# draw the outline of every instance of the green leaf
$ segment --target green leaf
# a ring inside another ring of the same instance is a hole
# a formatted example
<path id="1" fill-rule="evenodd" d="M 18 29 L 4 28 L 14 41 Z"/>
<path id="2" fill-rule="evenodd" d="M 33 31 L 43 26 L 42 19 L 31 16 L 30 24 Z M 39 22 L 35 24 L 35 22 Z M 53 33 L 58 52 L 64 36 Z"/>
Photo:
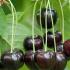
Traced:
<path id="1" fill-rule="evenodd" d="M 3 36 L 0 36 L 0 54 L 1 54 L 10 49 L 10 45 L 9 44 L 6 40 L 1 37 Z"/>
<path id="2" fill-rule="evenodd" d="M 0 34 L 1 36 L 4 32 L 5 28 L 6 28 L 8 23 L 7 24 L 6 16 L 2 8 L 0 6 Z"/>
<path id="3" fill-rule="evenodd" d="M 14 35 L 14 46 L 13 46 L 14 48 L 18 48 L 24 51 L 23 42 L 25 38 L 25 37 L 33 35 L 32 34 L 32 23 L 33 15 L 32 17 L 33 13 L 33 8 L 35 1 L 29 0 L 12 0 L 13 3 L 17 11 L 17 14 L 16 12 L 18 19 L 17 17 L 18 22 L 19 23 L 15 24 Z M 11 48 L 10 44 L 11 46 L 11 39 L 12 31 L 11 33 L 12 29 L 12 16 L 13 15 L 9 14 L 8 15 L 4 13 L 8 12 L 7 13 L 10 11 L 5 11 L 6 10 L 8 9 L 5 8 L 2 9 L 0 6 L 0 36 L 1 34 L 0 41 L 0 46 L 2 47 L 1 49 L 4 53 L 4 49 L 8 50 L 7 49 L 6 47 L 7 45 L 8 49 Z M 65 26 L 65 30 L 64 34 L 65 36 L 65 40 L 70 39 L 70 14 L 69 16 L 70 10 L 68 0 L 66 0 L 66 2 L 63 1 L 65 0 L 61 0 L 61 3 L 63 7 L 64 18 Z M 61 8 L 58 0 L 57 1 L 55 0 L 50 0 L 51 4 L 51 7 L 54 8 L 57 12 L 58 16 L 58 20 L 56 25 L 55 26 L 55 30 L 63 31 L 62 30 L 62 19 L 63 21 L 62 15 Z M 35 26 L 34 30 L 35 32 L 33 33 L 42 35 L 42 32 L 40 26 L 38 26 L 36 19 L 35 17 L 34 27 Z M 65 70 L 69 70 L 70 68 L 70 62 L 69 60 L 66 66 Z M 37 4 L 36 11 L 36 13 L 38 9 L 39 10 L 41 2 L 40 0 Z M 26 66 L 25 64 L 23 67 L 18 70 L 29 70 Z M 43 7 L 45 7 L 45 0 L 42 6 Z M 43 34 L 45 31 L 46 30 L 43 30 Z M 2 10 L 4 9 L 4 11 Z"/>

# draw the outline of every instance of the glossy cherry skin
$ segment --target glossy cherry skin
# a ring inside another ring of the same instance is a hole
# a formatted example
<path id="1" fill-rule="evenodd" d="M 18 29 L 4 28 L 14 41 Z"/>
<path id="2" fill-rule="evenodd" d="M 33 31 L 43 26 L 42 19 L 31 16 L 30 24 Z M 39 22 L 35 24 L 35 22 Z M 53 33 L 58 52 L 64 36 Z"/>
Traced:
<path id="1" fill-rule="evenodd" d="M 67 60 L 65 56 L 62 52 L 56 52 L 55 55 L 55 67 L 54 65 L 53 70 L 64 70 L 66 66 L 67 62 Z"/>
<path id="2" fill-rule="evenodd" d="M 53 19 L 53 23 L 55 25 L 57 20 L 57 14 L 56 11 L 54 9 L 52 9 L 51 10 L 49 8 L 46 10 L 46 8 L 43 8 L 41 9 L 41 15 L 40 15 L 40 11 L 38 11 L 36 17 L 37 17 L 37 21 L 40 26 L 40 18 L 41 18 L 41 24 L 43 28 L 46 28 L 46 24 L 48 29 L 52 28 L 52 19 Z M 51 19 L 51 15 L 52 15 L 52 19 Z M 48 22 L 46 23 L 45 20 Z M 50 11 L 51 11 L 51 14 Z M 46 12 L 47 11 L 47 12 Z"/>
<path id="3" fill-rule="evenodd" d="M 54 36 L 52 32 L 50 31 L 48 31 L 47 34 L 47 46 L 51 48 L 54 47 Z M 57 46 L 62 40 L 62 36 L 61 32 L 55 32 L 55 42 Z M 46 34 L 44 34 L 44 42 L 46 42 Z"/>
<path id="4" fill-rule="evenodd" d="M 55 57 L 54 52 L 49 52 L 51 51 L 47 52 L 42 51 L 38 52 L 35 54 L 35 61 L 37 65 L 40 69 L 41 70 L 51 70 L 55 64 Z"/>
<path id="5" fill-rule="evenodd" d="M 56 48 L 57 50 L 57 52 L 63 52 L 63 43 L 59 43 Z"/>
<path id="6" fill-rule="evenodd" d="M 30 70 L 38 70 L 38 69 L 35 63 L 34 58 L 35 53 L 32 51 L 27 51 L 25 54 L 24 59 L 25 63 Z"/>
<path id="7" fill-rule="evenodd" d="M 62 33 L 58 31 L 55 32 L 56 36 L 55 34 L 56 43 L 59 44 L 62 40 Z"/>
<path id="8" fill-rule="evenodd" d="M 23 66 L 24 62 L 24 55 L 22 51 L 18 49 L 16 49 L 12 51 L 12 53 L 9 51 L 6 52 L 2 54 L 1 59 L 2 62 L 6 68 L 11 68 L 12 70 L 17 69 L 18 69 Z"/>
<path id="9" fill-rule="evenodd" d="M 34 38 L 34 44 L 35 50 L 42 49 L 43 47 L 43 41 L 41 36 L 39 35 L 35 35 Z M 30 37 L 26 37 L 24 41 L 23 45 L 25 49 L 25 50 L 29 51 L 27 50 L 33 50 L 33 39 L 31 35 Z"/>
<path id="10" fill-rule="evenodd" d="M 70 38 L 68 41 L 67 39 L 64 43 L 64 52 L 67 57 L 70 57 Z"/>
<path id="11" fill-rule="evenodd" d="M 5 67 L 3 63 L 0 61 L 0 70 L 11 70 L 13 70 L 9 68 Z M 17 69 L 12 69 L 15 70 Z"/>
<path id="12" fill-rule="evenodd" d="M 2 62 L 0 60 L 0 70 L 4 69 L 5 68 Z"/>

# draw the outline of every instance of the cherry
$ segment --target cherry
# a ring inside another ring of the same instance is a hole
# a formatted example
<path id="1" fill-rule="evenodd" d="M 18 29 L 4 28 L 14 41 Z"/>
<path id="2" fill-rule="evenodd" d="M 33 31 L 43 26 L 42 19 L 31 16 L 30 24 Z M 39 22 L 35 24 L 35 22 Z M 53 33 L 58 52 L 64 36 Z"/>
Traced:
<path id="1" fill-rule="evenodd" d="M 0 60 L 0 69 L 4 69 L 4 66 L 2 62 Z"/>
<path id="2" fill-rule="evenodd" d="M 49 29 L 52 28 L 52 19 L 53 19 L 53 23 L 55 25 L 57 20 L 57 14 L 56 11 L 53 9 L 50 10 L 49 8 L 46 10 L 46 8 L 43 8 L 41 9 L 41 16 L 40 16 L 40 11 L 37 12 L 37 22 L 38 22 L 38 24 L 40 24 L 40 17 L 41 17 L 41 24 L 44 29 L 46 27 L 46 25 L 45 25 L 45 19 L 47 20 L 47 27 Z M 51 15 L 52 15 L 52 19 L 51 19 Z M 46 16 L 47 16 L 47 19 L 46 19 Z M 51 11 L 51 14 L 50 11 Z M 47 12 L 46 12 L 47 11 Z"/>
<path id="3" fill-rule="evenodd" d="M 35 56 L 35 61 L 38 66 L 41 70 L 51 70 L 53 67 L 55 63 L 55 57 L 54 52 L 46 51 L 48 52 L 40 51 L 36 53 Z"/>
<path id="4" fill-rule="evenodd" d="M 24 56 L 22 51 L 18 49 L 14 49 L 12 53 L 9 51 L 6 52 L 2 54 L 1 59 L 2 62 L 6 68 L 11 68 L 13 70 L 13 69 L 17 69 L 21 67 L 23 65 L 24 61 Z"/>
<path id="5" fill-rule="evenodd" d="M 11 70 L 13 69 L 6 68 L 2 62 L 1 60 L 0 63 L 0 70 Z M 13 70 L 15 70 L 14 68 Z"/>
<path id="6" fill-rule="evenodd" d="M 25 63 L 28 67 L 30 70 L 37 70 L 37 65 L 36 67 L 34 59 L 34 55 L 33 51 L 29 50 L 31 51 L 27 51 L 25 54 L 24 59 Z"/>
<path id="7" fill-rule="evenodd" d="M 42 49 L 43 47 L 43 41 L 41 36 L 39 35 L 35 35 L 34 38 L 34 44 L 35 50 Z M 26 37 L 23 44 L 26 51 L 27 50 L 33 50 L 33 39 L 31 35 L 30 37 Z"/>
<path id="8" fill-rule="evenodd" d="M 70 38 L 68 41 L 67 39 L 64 43 L 64 52 L 67 57 L 70 57 Z"/>
<path id="9" fill-rule="evenodd" d="M 47 34 L 47 46 L 50 47 L 54 47 L 54 36 L 52 32 L 50 31 L 48 31 Z M 59 31 L 55 32 L 55 40 L 57 42 L 55 42 L 57 46 L 62 40 L 62 36 L 61 32 L 57 32 Z M 44 34 L 44 43 L 46 40 L 46 34 Z"/>
<path id="10" fill-rule="evenodd" d="M 64 54 L 61 52 L 56 52 L 55 55 L 55 67 L 54 65 L 53 70 L 64 70 L 65 66 L 66 68 L 67 61 Z"/>
<path id="11" fill-rule="evenodd" d="M 60 43 L 62 40 L 62 33 L 58 31 L 56 31 L 55 34 L 56 34 L 55 39 L 56 39 L 56 43 Z"/>
<path id="12" fill-rule="evenodd" d="M 57 48 L 57 52 L 63 52 L 63 43 L 59 43 L 56 48 Z"/>
<path id="13" fill-rule="evenodd" d="M 47 46 L 50 47 L 54 46 L 54 40 L 53 33 L 50 31 L 48 31 L 47 34 Z M 44 42 L 46 42 L 46 34 L 44 34 Z"/>

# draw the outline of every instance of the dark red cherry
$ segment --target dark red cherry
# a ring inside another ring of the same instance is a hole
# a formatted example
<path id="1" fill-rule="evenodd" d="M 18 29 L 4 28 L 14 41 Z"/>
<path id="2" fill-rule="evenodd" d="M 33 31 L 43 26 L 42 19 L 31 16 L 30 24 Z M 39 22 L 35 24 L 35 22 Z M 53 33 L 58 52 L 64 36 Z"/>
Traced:
<path id="1" fill-rule="evenodd" d="M 66 56 L 70 57 L 70 38 L 68 41 L 67 39 L 64 43 L 64 52 Z"/>
<path id="2" fill-rule="evenodd" d="M 58 31 L 56 31 L 55 34 L 56 43 L 60 43 L 62 40 L 62 33 Z"/>
<path id="3" fill-rule="evenodd" d="M 44 29 L 46 26 L 47 25 L 47 27 L 49 29 L 52 28 L 52 19 L 53 19 L 53 24 L 55 25 L 57 20 L 57 14 L 56 11 L 53 9 L 50 10 L 49 8 L 46 10 L 46 8 L 43 8 L 41 9 L 41 15 L 40 15 L 40 11 L 38 11 L 36 16 L 37 16 L 37 21 L 40 26 L 40 18 L 41 18 L 41 24 Z M 52 15 L 52 19 L 51 19 L 51 15 Z M 47 23 L 45 21 L 47 21 Z M 51 14 L 50 11 L 51 11 Z M 47 24 L 45 25 L 45 24 Z M 47 17 L 47 18 L 46 18 Z"/>
<path id="4" fill-rule="evenodd" d="M 24 59 L 25 63 L 30 70 L 38 70 L 36 64 L 35 66 L 34 55 L 33 51 L 27 51 L 25 54 Z"/>
<path id="5" fill-rule="evenodd" d="M 59 43 L 56 48 L 57 50 L 57 52 L 63 52 L 63 44 L 61 43 Z"/>
<path id="6" fill-rule="evenodd" d="M 5 68 L 2 62 L 0 60 L 0 70 L 4 69 Z"/>
<path id="7" fill-rule="evenodd" d="M 6 68 L 2 62 L 1 60 L 0 63 L 0 70 L 11 70 L 13 69 Z M 15 70 L 14 68 L 13 70 Z"/>
<path id="8" fill-rule="evenodd" d="M 2 54 L 1 59 L 2 62 L 6 68 L 11 68 L 12 70 L 17 69 L 23 66 L 24 60 L 24 56 L 22 51 L 18 49 L 14 49 L 12 52 L 12 53 L 9 51 L 6 52 Z"/>
<path id="9" fill-rule="evenodd" d="M 55 55 L 55 67 L 54 65 L 53 70 L 64 70 L 66 66 L 67 62 L 67 61 L 64 54 L 61 52 L 56 52 Z"/>
<path id="10" fill-rule="evenodd" d="M 57 52 L 63 52 L 63 43 L 59 43 L 56 48 L 57 48 Z"/>
<path id="11" fill-rule="evenodd" d="M 50 31 L 48 31 L 47 34 L 47 46 L 50 47 L 54 47 L 54 36 L 52 32 Z M 62 40 L 62 36 L 61 32 L 55 32 L 55 42 L 57 46 Z M 44 34 L 44 42 L 46 42 L 46 34 Z"/>
<path id="12" fill-rule="evenodd" d="M 55 57 L 54 52 L 46 51 L 48 52 L 40 51 L 36 53 L 35 56 L 35 61 L 37 65 L 40 69 L 41 70 L 51 70 L 53 67 L 55 63 Z"/>
<path id="13" fill-rule="evenodd" d="M 54 45 L 54 37 L 52 32 L 48 31 L 47 34 L 47 46 L 49 47 L 53 47 Z M 46 42 L 46 33 L 44 36 L 44 42 Z"/>
<path id="14" fill-rule="evenodd" d="M 35 50 L 42 49 L 43 47 L 43 41 L 41 36 L 39 35 L 35 35 L 34 38 L 34 44 Z M 30 37 L 26 37 L 24 40 L 23 47 L 24 45 L 25 50 L 33 50 L 33 40 L 32 36 L 28 36 Z"/>

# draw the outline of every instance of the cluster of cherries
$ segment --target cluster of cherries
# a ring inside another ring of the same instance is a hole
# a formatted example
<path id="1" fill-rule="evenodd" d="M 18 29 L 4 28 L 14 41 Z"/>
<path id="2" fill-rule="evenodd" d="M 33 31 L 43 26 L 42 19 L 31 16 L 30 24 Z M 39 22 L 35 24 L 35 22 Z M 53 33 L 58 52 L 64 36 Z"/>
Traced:
<path id="1" fill-rule="evenodd" d="M 24 60 L 26 65 L 32 70 L 40 70 L 38 69 L 43 70 L 64 70 L 66 66 L 67 62 L 67 57 L 69 57 L 70 55 L 70 40 L 68 40 L 63 43 L 62 42 L 62 33 L 58 31 L 57 31 L 53 34 L 54 33 L 49 30 L 50 29 L 54 26 L 51 26 L 54 25 L 55 25 L 58 17 L 56 11 L 53 9 L 47 9 L 46 11 L 46 8 L 42 8 L 40 13 L 40 11 L 38 11 L 36 15 L 37 21 L 40 27 L 41 24 L 42 26 L 42 28 L 46 29 L 47 26 L 47 33 L 45 33 L 44 32 L 43 37 L 39 35 L 35 35 L 34 38 L 34 46 L 36 51 L 34 53 L 33 50 L 33 40 L 32 36 L 28 37 L 25 38 L 24 42 L 24 46 L 27 51 L 25 54 Z M 44 51 L 43 49 L 44 43 L 45 45 L 47 41 L 47 45 L 46 47 L 53 49 L 57 48 L 56 49 L 56 53 L 55 51 L 49 51 L 51 50 Z M 47 20 L 47 23 L 44 21 Z M 52 22 L 52 21 L 53 19 L 53 25 Z M 52 17 L 52 18 L 51 20 L 51 15 Z M 54 41 L 55 38 L 55 43 Z M 47 15 L 47 19 L 46 17 Z"/>
<path id="2" fill-rule="evenodd" d="M 64 70 L 65 66 L 66 68 L 67 61 L 67 57 L 70 57 L 70 40 L 68 40 L 63 43 L 62 42 L 62 33 L 58 31 L 55 32 L 55 37 L 53 34 L 51 31 L 49 31 L 43 35 L 43 37 L 39 36 L 41 35 L 35 35 L 33 40 L 33 37 L 32 36 L 26 37 L 24 40 L 23 45 L 26 51 L 25 54 L 24 54 L 22 50 L 18 49 L 11 50 L 13 51 L 11 53 L 9 49 L 9 51 L 7 51 L 1 55 L 0 65 L 0 69 L 3 70 L 3 68 L 8 68 L 10 70 L 10 69 L 13 70 L 17 70 L 21 67 L 22 67 L 24 63 L 28 66 L 30 70 L 40 70 L 38 69 L 43 70 Z M 42 28 L 46 28 L 46 24 L 47 25 L 47 29 L 51 29 L 52 27 L 52 23 L 51 16 L 52 14 L 53 23 L 55 26 L 57 19 L 57 14 L 55 10 L 51 9 L 51 13 L 49 8 L 48 10 L 47 8 L 47 12 L 46 13 L 46 8 L 42 8 L 41 11 L 41 17 L 40 15 L 40 11 L 37 12 L 37 16 L 36 14 L 38 24 L 40 25 L 40 20 L 41 18 L 41 22 Z M 56 43 L 57 52 L 56 50 L 56 52 L 47 50 L 48 51 L 44 51 L 43 48 L 43 47 L 46 42 L 46 35 L 47 33 L 47 46 L 45 47 L 54 48 L 55 48 L 54 45 Z M 36 51 L 34 53 L 33 48 L 33 43 Z M 45 18 L 47 15 L 47 23 L 45 23 Z M 55 38 L 55 43 L 54 42 L 54 36 Z M 33 42 L 34 41 L 34 44 Z"/>

